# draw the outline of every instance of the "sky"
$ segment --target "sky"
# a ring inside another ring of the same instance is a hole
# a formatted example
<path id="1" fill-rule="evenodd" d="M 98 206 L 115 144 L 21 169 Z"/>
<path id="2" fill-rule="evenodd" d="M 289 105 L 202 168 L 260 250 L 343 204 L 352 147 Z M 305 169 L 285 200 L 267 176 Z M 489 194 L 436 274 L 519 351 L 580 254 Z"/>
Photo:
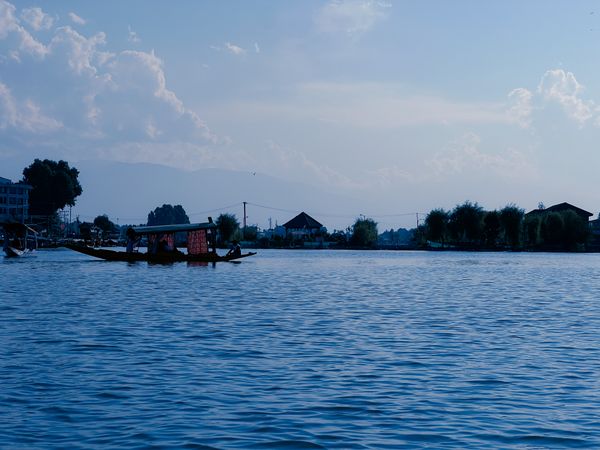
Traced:
<path id="1" fill-rule="evenodd" d="M 21 170 L 35 158 L 65 159 L 76 167 L 78 162 L 94 160 L 157 164 L 187 171 L 214 168 L 267 175 L 356 199 L 356 208 L 346 214 L 371 216 L 385 228 L 412 225 L 414 213 L 441 207 L 448 209 L 469 199 L 491 210 L 513 202 L 525 209 L 567 201 L 597 214 L 600 209 L 595 175 L 600 163 L 600 10 L 593 1 L 389 1 L 362 0 L 281 2 L 277 1 L 167 1 L 142 0 L 89 2 L 0 0 L 0 176 L 19 180 Z M 286 198 L 270 199 L 274 207 L 286 208 Z M 247 199 L 240 184 L 240 200 L 261 203 L 261 199 Z M 177 183 L 177 175 L 164 182 Z"/>

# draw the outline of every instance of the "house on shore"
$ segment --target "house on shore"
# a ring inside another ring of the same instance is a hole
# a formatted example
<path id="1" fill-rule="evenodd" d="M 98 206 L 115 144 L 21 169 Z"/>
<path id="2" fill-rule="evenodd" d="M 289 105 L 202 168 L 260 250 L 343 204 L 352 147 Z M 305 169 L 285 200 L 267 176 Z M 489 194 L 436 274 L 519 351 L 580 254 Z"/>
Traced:
<path id="1" fill-rule="evenodd" d="M 319 235 L 323 229 L 323 225 L 313 218 L 304 212 L 302 212 L 282 226 L 286 229 L 286 236 L 296 239 L 311 239 Z"/>
<path id="2" fill-rule="evenodd" d="M 525 217 L 532 217 L 538 215 L 546 214 L 552 212 L 556 212 L 558 213 L 569 210 L 575 212 L 585 223 L 589 223 L 589 219 L 594 215 L 591 213 L 578 207 L 566 202 L 564 202 L 545 208 L 540 208 L 529 212 L 525 214 Z"/>
<path id="3" fill-rule="evenodd" d="M 34 188 L 30 185 L 22 183 L 14 183 L 8 179 L 0 177 L 0 221 L 15 221 L 25 223 L 29 218 L 29 192 Z"/>

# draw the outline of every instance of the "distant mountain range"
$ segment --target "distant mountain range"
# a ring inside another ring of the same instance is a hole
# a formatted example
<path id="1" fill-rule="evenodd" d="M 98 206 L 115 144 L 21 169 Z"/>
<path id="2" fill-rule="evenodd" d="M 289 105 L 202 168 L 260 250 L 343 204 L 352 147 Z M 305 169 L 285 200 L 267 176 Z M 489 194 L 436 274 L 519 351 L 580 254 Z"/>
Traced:
<path id="1" fill-rule="evenodd" d="M 102 161 L 84 161 L 73 164 L 80 172 L 79 180 L 84 190 L 73 210 L 73 220 L 77 214 L 82 221 L 88 221 L 101 214 L 107 214 L 112 220 L 122 224 L 129 223 L 134 224 L 145 223 L 149 212 L 162 204 L 182 204 L 192 222 L 206 221 L 208 216 L 215 218 L 222 212 L 234 213 L 241 224 L 243 213 L 242 201 L 248 202 L 247 208 L 248 224 L 255 224 L 268 229 L 270 217 L 272 225 L 284 223 L 303 210 L 331 230 L 348 227 L 360 213 L 360 203 L 350 198 L 301 183 L 290 182 L 259 173 L 241 172 L 219 169 L 206 169 L 194 171 L 186 171 L 153 164 L 132 164 Z"/>

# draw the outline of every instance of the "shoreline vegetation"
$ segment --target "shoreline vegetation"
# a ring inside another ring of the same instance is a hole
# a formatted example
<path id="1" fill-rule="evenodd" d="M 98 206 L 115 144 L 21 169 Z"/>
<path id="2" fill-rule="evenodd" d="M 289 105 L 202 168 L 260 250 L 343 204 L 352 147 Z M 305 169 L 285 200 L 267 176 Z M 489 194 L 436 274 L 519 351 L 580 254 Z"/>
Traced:
<path id="1" fill-rule="evenodd" d="M 361 215 L 346 229 L 329 231 L 317 221 L 303 212 L 283 226 L 262 230 L 256 225 L 242 226 L 234 214 L 222 213 L 217 218 L 217 243 L 220 248 L 228 248 L 235 240 L 247 248 L 299 249 L 342 249 L 365 250 L 373 249 L 451 251 L 525 251 L 572 252 L 600 252 L 600 219 L 590 221 L 591 213 L 568 203 L 563 203 L 546 208 L 541 203 L 536 210 L 528 212 L 512 203 L 499 210 L 486 210 L 476 202 L 466 201 L 450 210 L 439 208 L 429 211 L 423 223 L 412 229 L 401 228 L 379 231 L 376 220 Z M 78 216 L 73 222 L 70 217 L 70 209 L 82 191 L 78 179 L 79 171 L 66 162 L 36 159 L 32 164 L 24 169 L 22 183 L 31 189 L 29 196 L 30 224 L 40 232 L 42 246 L 57 246 L 66 241 L 80 241 L 92 245 L 115 246 L 124 244 L 126 230 L 133 225 L 166 225 L 191 223 L 182 205 L 164 204 L 149 212 L 146 224 L 115 225 L 106 214 L 99 215 L 91 222 L 81 222 Z"/>

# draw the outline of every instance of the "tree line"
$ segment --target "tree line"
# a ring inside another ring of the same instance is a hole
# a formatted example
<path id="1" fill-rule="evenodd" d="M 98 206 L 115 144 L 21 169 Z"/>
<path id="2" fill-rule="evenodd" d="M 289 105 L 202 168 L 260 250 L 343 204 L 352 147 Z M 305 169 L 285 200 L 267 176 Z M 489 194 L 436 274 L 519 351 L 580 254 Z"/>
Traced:
<path id="1" fill-rule="evenodd" d="M 542 209 L 525 215 L 525 211 L 512 203 L 499 210 L 486 211 L 478 204 L 467 201 L 450 211 L 439 208 L 430 211 L 425 220 L 425 224 L 419 228 L 420 245 L 431 247 L 467 249 L 558 250 L 583 250 L 589 238 L 589 228 L 587 222 L 573 210 L 549 211 Z"/>

